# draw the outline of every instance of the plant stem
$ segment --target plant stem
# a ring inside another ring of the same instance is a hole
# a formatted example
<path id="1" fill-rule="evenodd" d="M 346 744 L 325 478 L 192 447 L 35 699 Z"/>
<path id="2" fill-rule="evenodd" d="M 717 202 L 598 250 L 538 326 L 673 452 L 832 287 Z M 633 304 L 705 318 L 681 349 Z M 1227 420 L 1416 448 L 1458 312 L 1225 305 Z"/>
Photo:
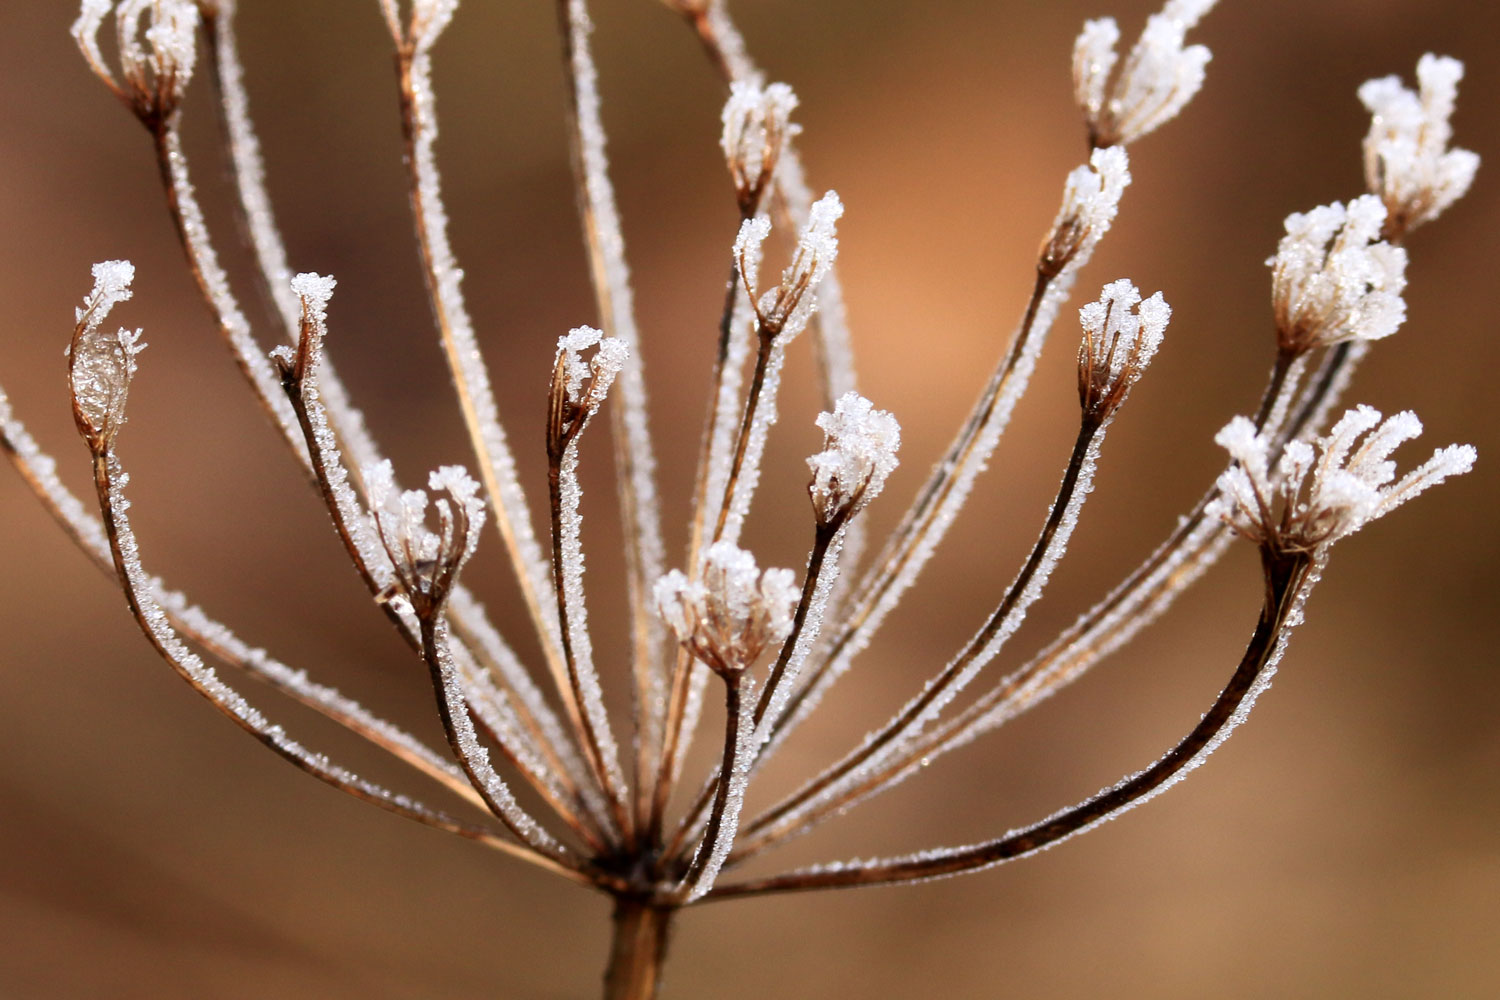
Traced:
<path id="1" fill-rule="evenodd" d="M 660 986 L 671 926 L 677 908 L 657 905 L 638 897 L 618 895 L 613 916 L 613 933 L 609 959 L 604 978 L 604 1000 L 649 1000 L 656 997 Z"/>

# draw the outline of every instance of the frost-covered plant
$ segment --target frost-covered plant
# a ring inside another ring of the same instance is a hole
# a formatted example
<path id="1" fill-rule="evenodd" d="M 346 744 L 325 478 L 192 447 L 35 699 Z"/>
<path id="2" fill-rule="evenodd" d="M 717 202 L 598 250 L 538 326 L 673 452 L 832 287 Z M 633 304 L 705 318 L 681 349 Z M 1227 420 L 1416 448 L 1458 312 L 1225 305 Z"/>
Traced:
<path id="1" fill-rule="evenodd" d="M 559 338 L 544 413 L 548 483 L 548 545 L 538 539 L 461 288 L 436 164 L 432 47 L 458 11 L 458 0 L 376 0 L 395 47 L 410 193 L 430 301 L 474 452 L 478 479 L 451 465 L 430 473 L 426 490 L 402 490 L 324 355 L 333 278 L 291 272 L 271 208 L 235 45 L 233 0 L 85 0 L 73 33 L 91 69 L 149 130 L 188 265 L 250 387 L 325 502 L 337 537 L 372 599 L 428 672 L 449 755 L 252 647 L 145 571 L 130 523 L 119 445 L 141 332 L 104 332 L 111 309 L 130 298 L 134 269 L 122 260 L 98 264 L 68 349 L 74 417 L 92 458 L 99 516 L 70 495 L 0 394 L 2 444 L 31 487 L 100 566 L 114 573 L 148 641 L 195 689 L 266 745 L 327 784 L 408 818 L 477 841 L 613 897 L 617 909 L 606 996 L 654 996 L 673 919 L 686 906 L 752 895 L 911 881 L 977 870 L 1040 851 L 1153 797 L 1197 766 L 1245 717 L 1272 674 L 1334 542 L 1475 461 L 1473 448 L 1452 445 L 1400 479 L 1391 452 L 1421 430 L 1416 417 L 1357 407 L 1318 435 L 1369 343 L 1394 333 L 1404 319 L 1405 237 L 1463 195 L 1478 165 L 1474 153 L 1448 148 L 1459 63 L 1427 55 L 1418 63 L 1419 94 L 1387 77 L 1359 90 L 1374 119 L 1364 146 L 1369 193 L 1291 216 L 1271 264 L 1275 358 L 1259 409 L 1219 431 L 1231 465 L 1144 564 L 1037 655 L 957 706 L 1041 597 L 1090 493 L 1105 434 L 1160 347 L 1172 312 L 1159 292 L 1144 298 L 1129 279 L 1111 281 L 1080 312 L 1078 431 L 1056 496 L 1028 556 L 983 623 L 883 726 L 774 804 L 746 813 L 746 791 L 761 766 L 812 716 L 923 570 L 991 457 L 1079 274 L 1113 223 L 1130 180 L 1128 146 L 1175 116 L 1202 86 L 1209 51 L 1184 41 L 1214 0 L 1170 0 L 1120 62 L 1114 21 L 1088 21 L 1073 50 L 1073 79 L 1092 154 L 1065 179 L 1060 208 L 1038 251 L 1033 296 L 975 407 L 875 555 L 863 562 L 864 513 L 897 465 L 898 423 L 856 392 L 837 269 L 839 196 L 813 197 L 795 150 L 797 96 L 756 69 L 721 0 L 666 0 L 694 29 L 729 87 L 721 139 L 741 226 L 726 246 L 730 266 L 682 568 L 667 570 L 631 285 L 608 167 L 585 0 L 558 0 L 569 83 L 571 136 L 600 329 L 582 326 Z M 1250 644 L 1218 698 L 1181 741 L 1154 763 L 1072 807 L 977 844 L 744 877 L 739 866 L 881 792 L 1058 691 L 1153 620 L 1221 554 L 1235 533 L 1258 545 L 1267 586 Z M 803 572 L 761 568 L 740 541 L 758 483 L 789 341 L 814 330 L 825 402 L 823 450 L 808 458 L 811 544 Z M 633 692 L 626 739 L 606 703 L 588 621 L 578 464 L 584 433 L 603 408 L 610 412 L 623 514 L 631 624 L 629 648 L 604 663 L 629 663 Z M 264 354 L 218 260 L 178 136 L 183 92 L 202 63 L 218 88 L 241 210 L 287 342 Z M 302 744 L 244 700 L 190 644 L 349 728 L 451 792 L 482 818 L 461 818 L 363 779 Z M 459 579 L 491 519 L 510 560 L 540 645 L 542 663 L 523 665 Z M 726 723 L 720 763 L 684 796 L 684 766 L 712 676 L 722 681 Z M 788 264 L 774 280 L 762 276 L 763 247 L 774 234 L 791 236 Z M 112 18 L 118 71 L 111 70 L 96 38 Z M 519 781 L 545 811 L 516 798 Z"/>

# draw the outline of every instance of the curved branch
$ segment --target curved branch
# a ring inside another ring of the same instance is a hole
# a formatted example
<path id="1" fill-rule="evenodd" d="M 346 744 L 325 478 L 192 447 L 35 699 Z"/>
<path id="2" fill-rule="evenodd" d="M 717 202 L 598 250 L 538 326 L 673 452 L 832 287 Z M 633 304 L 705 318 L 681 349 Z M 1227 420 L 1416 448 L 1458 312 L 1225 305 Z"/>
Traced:
<path id="1" fill-rule="evenodd" d="M 1248 714 L 1260 693 L 1268 686 L 1290 630 L 1300 620 L 1300 609 L 1321 568 L 1311 555 L 1300 554 L 1278 558 L 1263 557 L 1268 592 L 1257 624 L 1242 660 L 1207 713 L 1188 735 L 1154 764 L 1090 798 L 1041 821 L 980 844 L 873 861 L 842 863 L 718 887 L 707 898 L 711 899 L 815 889 L 890 884 L 928 879 L 980 870 L 1035 853 L 1092 828 L 1156 796 L 1201 764 Z"/>

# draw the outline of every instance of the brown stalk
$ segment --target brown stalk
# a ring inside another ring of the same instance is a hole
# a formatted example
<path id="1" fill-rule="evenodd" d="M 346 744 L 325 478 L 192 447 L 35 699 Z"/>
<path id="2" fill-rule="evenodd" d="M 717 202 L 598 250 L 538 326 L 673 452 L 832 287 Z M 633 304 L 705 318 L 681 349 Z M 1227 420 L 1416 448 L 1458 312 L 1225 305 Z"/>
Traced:
<path id="1" fill-rule="evenodd" d="M 956 482 L 956 473 L 971 459 L 984 427 L 1009 382 L 1031 336 L 1040 304 L 1055 275 L 1039 267 L 1030 299 L 1017 334 L 961 430 L 874 561 L 865 572 L 839 628 L 827 644 L 817 667 L 808 673 L 788 703 L 773 732 L 772 744 L 799 718 L 799 708 L 856 637 L 916 551 L 923 536 L 931 530 L 938 512 Z"/>
<path id="2" fill-rule="evenodd" d="M 637 455 L 631 438 L 626 407 L 612 407 L 614 454 L 626 559 L 627 593 L 631 620 L 634 729 L 638 742 L 633 760 L 634 813 L 643 813 L 649 758 L 655 748 L 647 745 L 655 720 L 649 721 L 655 687 L 653 674 L 658 668 L 657 631 L 650 606 L 651 570 L 648 566 L 642 528 L 646 519 L 659 519 L 659 513 L 645 508 L 635 487 L 643 456 Z M 589 192 L 584 161 L 577 80 L 573 69 L 576 57 L 574 32 L 576 28 L 568 0 L 556 0 L 566 68 L 564 76 L 567 99 L 566 119 L 577 204 L 583 226 L 591 277 L 602 331 L 609 337 L 619 334 L 616 310 L 620 303 L 613 301 L 598 215 Z M 628 391 L 625 384 L 618 391 Z"/>
<path id="3" fill-rule="evenodd" d="M 737 854 L 753 849 L 759 838 L 753 835 L 776 829 L 779 821 L 859 767 L 880 752 L 894 740 L 900 739 L 931 705 L 948 692 L 966 668 L 1001 630 L 1015 609 L 1027 587 L 1048 553 L 1053 539 L 1073 498 L 1087 455 L 1103 425 L 1095 419 L 1084 417 L 1059 489 L 1045 523 L 1025 563 L 993 614 L 975 637 L 904 709 L 857 749 L 807 783 L 800 789 L 746 825 L 745 834 L 750 838 Z"/>
<path id="4" fill-rule="evenodd" d="M 762 724 L 777 692 L 785 680 L 785 673 L 805 625 L 808 613 L 826 560 L 835 539 L 847 523 L 847 517 L 817 526 L 800 597 L 795 610 L 791 628 L 755 705 L 752 725 L 757 731 Z M 693 806 L 685 815 L 662 855 L 666 859 L 676 858 L 684 848 L 686 840 L 702 821 L 706 810 L 723 784 L 721 777 L 716 774 L 703 787 Z M 755 766 L 765 744 L 756 744 L 751 750 L 750 768 Z"/>
<path id="5" fill-rule="evenodd" d="M 321 447 L 314 416 L 315 402 L 309 399 L 306 380 L 310 372 L 321 365 L 321 348 L 309 319 L 304 311 L 301 334 L 293 363 L 280 366 L 283 387 L 301 427 L 317 486 L 338 537 L 355 569 L 387 619 L 411 649 L 423 656 L 422 638 L 409 630 L 391 602 L 382 599 L 384 588 L 363 556 L 336 497 L 330 476 L 329 457 Z M 532 767 L 528 756 L 479 718 L 479 722 L 505 757 L 569 827 L 591 845 L 599 843 L 594 828 L 584 820 L 573 804 L 558 794 L 557 785 Z M 526 750 L 541 753 L 538 745 Z M 566 773 L 560 768 L 555 775 Z"/>
<path id="6" fill-rule="evenodd" d="M 1114 611 L 1127 603 L 1144 607 L 1177 586 L 1177 575 L 1165 577 L 1146 589 L 1152 577 L 1168 560 L 1177 557 L 1202 523 L 1208 507 L 1219 493 L 1213 486 L 1160 547 L 1106 598 L 1021 668 L 1011 673 L 960 713 L 918 737 L 911 747 L 885 766 L 799 816 L 796 825 L 786 825 L 742 847 L 731 861 L 737 865 L 894 785 L 913 767 L 921 766 L 972 738 L 987 717 L 1004 712 L 1008 702 L 1017 715 L 1081 673 L 1081 666 L 1097 658 L 1096 650 L 1110 642 L 1118 631 L 1136 627 L 1128 619 L 1113 630 L 1091 635 Z M 1277 439 L 1282 445 L 1298 436 L 1336 384 L 1347 363 L 1347 353 L 1340 344 L 1329 353 L 1292 418 L 1285 423 Z M 1264 427 L 1285 393 L 1296 387 L 1287 383 L 1296 359 L 1279 351 L 1255 417 L 1257 427 Z M 1196 549 L 1185 554 L 1189 561 L 1213 549 L 1225 528 L 1200 540 Z M 1034 679 L 1051 674 L 1057 678 L 1040 691 L 1029 690 Z"/>
<path id="7" fill-rule="evenodd" d="M 585 759 L 594 778 L 605 794 L 613 819 L 628 849 L 634 844 L 635 832 L 624 789 L 618 788 L 605 764 L 595 720 L 586 708 L 578 662 L 571 633 L 570 621 L 573 616 L 565 583 L 562 472 L 564 461 L 577 446 L 577 439 L 591 415 L 586 406 L 569 404 L 563 384 L 564 371 L 560 355 L 553 374 L 547 433 L 548 479 L 553 581 L 556 595 L 560 637 L 570 699 L 576 713 Z M 600 720 L 601 725 L 608 726 L 607 720 Z"/>
<path id="8" fill-rule="evenodd" d="M 720 674 L 725 684 L 725 731 L 724 744 L 712 807 L 709 812 L 704 834 L 697 852 L 681 882 L 682 891 L 690 891 L 702 876 L 710 860 L 716 841 L 722 835 L 729 793 L 730 777 L 740 764 L 741 749 L 739 738 L 742 704 L 746 682 L 745 671 L 741 669 Z"/>
<path id="9" fill-rule="evenodd" d="M 797 872 L 717 887 L 706 898 L 711 900 L 783 892 L 900 883 L 960 873 L 991 866 L 1031 854 L 1107 820 L 1155 792 L 1201 758 L 1204 751 L 1233 725 L 1237 713 L 1256 687 L 1283 642 L 1292 609 L 1305 590 L 1313 564 L 1312 556 L 1297 554 L 1279 558 L 1263 555 L 1267 594 L 1257 625 L 1242 660 L 1202 720 L 1173 749 L 1143 771 L 1063 812 L 1002 837 L 974 846 L 885 861 Z"/>
<path id="10" fill-rule="evenodd" d="M 147 619 L 137 587 L 123 554 L 120 532 L 125 516 L 116 508 L 114 497 L 119 493 L 118 461 L 110 448 L 93 451 L 94 483 L 114 565 L 131 614 L 155 650 L 189 684 L 219 710 L 264 745 L 305 772 L 354 797 L 420 823 L 479 842 L 581 884 L 594 885 L 597 880 L 525 845 L 508 840 L 488 829 L 456 821 L 446 815 L 400 797 L 376 795 L 372 789 L 352 779 L 350 773 L 332 765 L 320 765 L 317 759 L 296 755 L 270 732 L 255 725 L 225 702 L 223 690 L 210 689 L 168 648 Z"/>
<path id="11" fill-rule="evenodd" d="M 429 238 L 428 207 L 423 191 L 417 157 L 417 139 L 424 126 L 419 118 L 411 74 L 415 51 L 414 43 L 399 29 L 392 4 L 382 4 L 395 44 L 405 165 L 407 169 L 408 192 L 425 283 L 435 323 L 449 363 L 450 372 L 486 494 L 491 498 L 491 507 L 525 603 L 535 626 L 547 663 L 560 690 L 566 690 L 567 682 L 557 643 L 542 612 L 541 598 L 521 554 L 515 528 L 502 502 L 497 471 L 481 430 L 474 388 L 468 381 L 453 331 L 453 321 L 440 290 L 433 249 Z M 564 698 L 564 707 L 576 731 L 582 728 L 576 707 Z"/>

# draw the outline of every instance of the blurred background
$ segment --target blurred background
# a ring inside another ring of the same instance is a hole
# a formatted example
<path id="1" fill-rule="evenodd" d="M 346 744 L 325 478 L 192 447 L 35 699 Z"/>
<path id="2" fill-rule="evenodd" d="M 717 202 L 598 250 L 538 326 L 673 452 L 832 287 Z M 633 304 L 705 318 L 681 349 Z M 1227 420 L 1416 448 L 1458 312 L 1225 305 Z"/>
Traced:
<path id="1" fill-rule="evenodd" d="M 1408 327 L 1371 354 L 1350 399 L 1420 413 L 1429 429 L 1407 462 L 1455 439 L 1479 445 L 1478 469 L 1341 545 L 1257 717 L 1183 787 L 1107 828 L 1016 866 L 924 886 L 748 901 L 687 913 L 672 944 L 665 997 L 1483 997 L 1500 983 L 1500 681 L 1497 670 L 1495 239 L 1500 223 L 1496 9 L 1463 0 L 1227 0 L 1194 35 L 1215 52 L 1204 91 L 1180 118 L 1132 148 L 1134 184 L 1079 293 L 1122 275 L 1166 295 L 1176 311 L 1163 353 L 1110 434 L 1092 501 L 1052 587 L 997 668 L 1039 647 L 1149 552 L 1221 467 L 1213 432 L 1254 405 L 1272 352 L 1266 267 L 1286 214 L 1361 192 L 1359 82 L 1412 69 L 1426 50 L 1466 60 L 1455 137 L 1487 159 L 1471 195 L 1411 239 Z M 61 535 L 15 475 L 0 490 L 0 994 L 9 997 L 584 997 L 596 994 L 607 941 L 607 901 L 473 846 L 368 808 L 292 771 L 210 709 L 149 652 L 116 591 Z M 242 386 L 181 266 L 146 135 L 85 70 L 67 35 L 72 3 L 19 0 L 0 5 L 0 297 L 0 384 L 80 493 L 88 488 L 86 455 L 71 428 L 60 356 L 92 261 L 126 256 L 137 263 L 136 297 L 114 317 L 147 333 L 122 446 L 147 566 L 254 642 L 439 741 L 427 678 L 371 610 L 312 497 Z M 902 420 L 904 463 L 869 518 L 888 529 L 971 404 L 1025 303 L 1034 252 L 1086 140 L 1070 102 L 1069 47 L 1083 19 L 1112 13 L 1132 40 L 1156 0 L 914 4 L 868 0 L 745 0 L 736 13 L 768 75 L 796 86 L 809 177 L 845 200 L 841 261 L 864 393 Z M 439 463 L 469 460 L 426 308 L 405 199 L 390 47 L 373 2 L 245 1 L 239 20 L 251 94 L 294 267 L 337 275 L 329 351 L 407 482 Z M 568 172 L 553 5 L 467 3 L 436 51 L 442 162 L 466 290 L 530 495 L 543 496 L 542 411 L 555 337 L 594 318 Z M 1063 695 L 872 804 L 776 854 L 767 868 L 976 840 L 1047 814 L 1150 762 L 1196 722 L 1233 666 L 1258 610 L 1259 571 L 1239 548 L 1162 621 Z M 680 552 L 734 206 L 716 143 L 722 91 L 688 30 L 652 0 L 595 0 L 596 41 L 614 169 L 637 288 L 670 551 Z M 1032 542 L 1074 437 L 1071 307 L 966 515 L 901 611 L 751 796 L 762 806 L 882 720 L 978 626 Z M 763 564 L 801 565 L 809 535 L 802 458 L 818 447 L 811 349 L 798 342 L 749 536 Z M 623 596 L 607 446 L 598 434 L 583 471 L 591 605 L 602 663 L 621 645 Z M 188 146 L 216 238 L 267 347 L 273 338 L 233 225 L 204 76 L 185 105 Z M 337 730 L 251 686 L 249 696 L 309 742 L 376 778 L 419 787 Z M 467 577 L 522 654 L 536 660 L 492 533 Z"/>

